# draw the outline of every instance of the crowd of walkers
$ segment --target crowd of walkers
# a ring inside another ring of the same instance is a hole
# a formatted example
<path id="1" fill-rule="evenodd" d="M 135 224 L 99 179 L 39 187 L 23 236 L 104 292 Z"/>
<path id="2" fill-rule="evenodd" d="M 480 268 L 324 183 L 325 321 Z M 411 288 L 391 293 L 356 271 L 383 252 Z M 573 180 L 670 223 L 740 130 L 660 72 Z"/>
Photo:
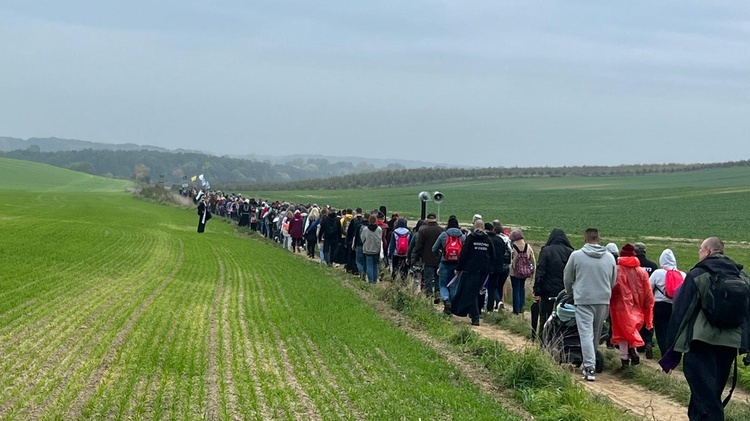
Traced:
<path id="1" fill-rule="evenodd" d="M 602 246 L 597 228 L 585 230 L 583 247 L 575 251 L 563 229 L 554 228 L 537 256 L 520 228 L 509 230 L 497 220 L 487 222 L 477 213 L 464 228 L 453 214 L 443 227 L 432 212 L 410 229 L 406 219 L 393 212 L 388 219 L 384 208 L 364 211 L 360 208 L 338 210 L 315 204 L 294 204 L 214 193 L 201 198 L 205 208 L 281 244 L 290 251 L 299 252 L 330 266 L 337 265 L 371 283 L 386 279 L 406 284 L 416 281 L 418 290 L 442 306 L 445 314 L 470 317 L 472 325 L 479 325 L 480 315 L 504 309 L 506 280 L 510 279 L 510 311 L 519 315 L 525 312 L 527 287 L 532 289 L 531 319 L 533 336 L 540 335 L 544 325 L 555 310 L 555 301 L 562 293 L 572 297 L 583 357 L 582 378 L 595 381 L 595 351 L 603 341 L 620 351 L 621 369 L 640 364 L 640 353 L 651 359 L 657 346 L 662 356 L 660 363 L 667 373 L 678 366 L 684 353 L 683 370 L 692 391 L 688 414 L 690 419 L 723 419 L 722 392 L 728 380 L 732 363 L 750 348 L 750 280 L 741 266 L 724 255 L 724 243 L 715 236 L 704 240 L 699 248 L 699 262 L 688 272 L 679 270 L 674 253 L 668 248 L 661 252 L 658 265 L 647 257 L 645 243 L 625 244 L 621 249 L 613 243 Z M 609 320 L 609 333 L 603 328 Z"/>

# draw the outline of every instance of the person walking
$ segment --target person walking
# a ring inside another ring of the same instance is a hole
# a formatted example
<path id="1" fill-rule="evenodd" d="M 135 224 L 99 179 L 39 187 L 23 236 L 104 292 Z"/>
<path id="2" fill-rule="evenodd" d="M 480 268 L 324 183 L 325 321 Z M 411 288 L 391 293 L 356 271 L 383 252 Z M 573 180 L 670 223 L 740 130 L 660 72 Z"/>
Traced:
<path id="1" fill-rule="evenodd" d="M 534 301 L 539 303 L 539 325 L 532 326 L 532 338 L 538 332 L 542 332 L 542 328 L 552 312 L 555 303 L 550 299 L 557 297 L 560 292 L 564 290 L 563 275 L 564 269 L 571 254 L 574 250 L 567 236 L 561 228 L 554 228 L 551 232 L 546 243 L 540 250 L 533 289 Z"/>
<path id="2" fill-rule="evenodd" d="M 378 281 L 379 262 L 383 244 L 382 239 L 382 230 L 378 223 L 378 218 L 374 215 L 370 215 L 367 225 L 360 230 L 360 235 L 362 242 L 363 252 L 365 259 L 365 271 L 369 281 L 372 285 Z"/>
<path id="3" fill-rule="evenodd" d="M 564 270 L 564 282 L 566 293 L 573 297 L 576 305 L 575 314 L 576 322 L 579 333 L 583 359 L 582 370 L 583 378 L 588 381 L 595 381 L 596 351 L 600 341 L 603 324 L 608 314 L 611 295 L 616 282 L 616 265 L 614 257 L 599 244 L 599 231 L 595 228 L 587 228 L 584 235 L 584 247 L 571 253 Z"/>
<path id="4" fill-rule="evenodd" d="M 457 264 L 455 268 L 455 274 L 458 278 L 458 285 L 456 293 L 451 302 L 451 311 L 454 315 L 463 317 L 469 315 L 472 326 L 479 326 L 479 317 L 478 296 L 492 269 L 495 256 L 494 245 L 484 231 L 484 223 L 480 218 L 474 221 L 473 231 L 466 238 Z"/>
<path id="5" fill-rule="evenodd" d="M 510 238 L 512 242 L 513 254 L 510 273 L 512 289 L 513 303 L 513 314 L 519 315 L 523 313 L 526 298 L 525 293 L 525 284 L 527 279 L 534 279 L 534 272 L 536 268 L 536 262 L 533 249 L 525 240 L 521 229 L 517 228 L 511 231 Z"/>
<path id="6" fill-rule="evenodd" d="M 736 380 L 736 361 L 738 354 L 745 354 L 748 350 L 750 315 L 747 308 L 750 297 L 750 281 L 742 266 L 725 255 L 724 243 L 717 237 L 709 237 L 702 242 L 699 249 L 699 261 L 689 272 L 674 298 L 673 314 L 670 321 L 667 341 L 671 346 L 671 352 L 677 354 L 677 359 L 667 353 L 660 362 L 665 371 L 672 371 L 679 363 L 679 353 L 683 354 L 683 372 L 691 391 L 688 412 L 689 420 L 723 420 L 725 406 L 732 393 L 722 402 L 721 396 L 730 374 L 733 360 L 735 361 L 735 376 L 732 389 Z M 716 294 L 723 290 L 726 294 Z"/>
<path id="7" fill-rule="evenodd" d="M 341 235 L 341 229 L 340 218 L 333 209 L 329 209 L 326 217 L 322 218 L 320 225 L 318 240 L 323 240 L 323 246 L 325 262 L 330 267 L 332 265 L 335 258 Z"/>
<path id="8" fill-rule="evenodd" d="M 428 213 L 424 222 L 417 232 L 414 248 L 411 254 L 411 258 L 412 264 L 422 263 L 422 285 L 424 294 L 429 297 L 434 297 L 437 305 L 440 301 L 440 289 L 438 283 L 435 282 L 439 265 L 441 260 L 440 255 L 433 252 L 433 247 L 436 243 L 438 239 L 445 230 L 438 225 L 437 218 L 435 213 Z"/>
<path id="9" fill-rule="evenodd" d="M 492 269 L 487 284 L 486 290 L 487 295 L 486 308 L 487 313 L 491 313 L 494 311 L 496 298 L 501 297 L 502 286 L 509 273 L 509 265 L 504 265 L 506 257 L 510 263 L 510 242 L 507 238 L 503 236 L 503 228 L 499 223 L 485 223 L 485 229 L 490 240 L 493 244 L 495 255 L 493 262 Z"/>
<path id="10" fill-rule="evenodd" d="M 668 349 L 667 334 L 669 323 L 672 313 L 674 294 L 676 290 L 684 281 L 686 273 L 677 269 L 677 262 L 672 250 L 666 249 L 661 253 L 659 261 L 661 268 L 654 271 L 651 275 L 649 280 L 651 288 L 653 292 L 655 301 L 653 313 L 654 313 L 653 322 L 656 339 L 658 347 L 663 356 Z"/>
<path id="11" fill-rule="evenodd" d="M 411 233 L 407 227 L 407 222 L 405 218 L 399 218 L 396 223 L 395 227 L 392 232 L 387 254 L 391 264 L 391 280 L 395 281 L 398 275 L 401 282 L 404 283 L 408 275 L 409 265 L 407 264 L 408 256 L 409 242 L 411 237 Z"/>
<path id="12" fill-rule="evenodd" d="M 621 358 L 621 368 L 626 369 L 630 364 L 638 365 L 641 360 L 635 348 L 645 345 L 639 331 L 643 327 L 649 330 L 653 328 L 653 311 L 654 299 L 649 282 L 649 277 L 645 270 L 641 267 L 634 248 L 631 244 L 626 244 L 620 252 L 620 256 L 617 261 L 617 279 L 610 300 L 610 312 L 612 324 L 612 336 L 610 340 L 613 345 L 618 345 Z"/>
<path id="13" fill-rule="evenodd" d="M 439 235 L 432 247 L 432 251 L 436 256 L 440 256 L 439 275 L 439 287 L 440 295 L 444 305 L 444 314 L 451 314 L 451 301 L 456 289 L 455 280 L 449 288 L 449 284 L 454 277 L 455 268 L 458 262 L 465 238 L 465 236 L 459 227 L 459 223 L 455 215 L 451 215 L 447 222 L 447 229 Z"/>
<path id="14" fill-rule="evenodd" d="M 650 277 L 652 273 L 658 269 L 658 265 L 654 262 L 647 258 L 646 253 L 647 246 L 641 242 L 637 242 L 633 244 L 636 256 L 640 262 L 640 266 L 644 269 L 649 277 Z M 643 346 L 637 348 L 637 352 L 644 352 L 647 359 L 653 359 L 653 343 L 654 329 L 647 329 L 645 325 L 641 328 L 640 334 L 644 342 Z"/>

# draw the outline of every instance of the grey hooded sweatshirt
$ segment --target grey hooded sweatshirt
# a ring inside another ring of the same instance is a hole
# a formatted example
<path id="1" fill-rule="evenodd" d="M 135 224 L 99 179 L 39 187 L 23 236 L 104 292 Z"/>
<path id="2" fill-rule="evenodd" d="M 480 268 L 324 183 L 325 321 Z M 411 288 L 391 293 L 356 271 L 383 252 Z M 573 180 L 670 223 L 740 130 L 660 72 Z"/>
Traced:
<path id="1" fill-rule="evenodd" d="M 612 290 L 616 282 L 616 262 L 613 256 L 601 245 L 587 243 L 580 249 L 573 252 L 570 256 L 564 270 L 564 283 L 567 294 L 573 297 L 576 305 L 599 305 L 604 304 L 609 305 Z"/>

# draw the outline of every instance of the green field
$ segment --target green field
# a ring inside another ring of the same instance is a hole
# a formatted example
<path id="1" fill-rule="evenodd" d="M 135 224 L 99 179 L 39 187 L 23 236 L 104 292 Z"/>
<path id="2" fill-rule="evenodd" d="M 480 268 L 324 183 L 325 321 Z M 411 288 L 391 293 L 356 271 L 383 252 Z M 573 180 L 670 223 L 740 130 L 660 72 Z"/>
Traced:
<path id="1" fill-rule="evenodd" d="M 644 241 L 649 247 L 649 257 L 657 261 L 662 249 L 669 247 L 676 251 L 678 263 L 688 268 L 697 261 L 697 247 L 702 239 L 716 235 L 731 243 L 728 252 L 730 256 L 750 263 L 747 246 L 739 243 L 748 241 L 747 234 L 750 230 L 750 220 L 747 216 L 747 208 L 750 203 L 750 167 L 731 168 L 682 173 L 651 174 L 639 176 L 527 178 L 472 181 L 378 190 L 243 192 L 251 197 L 278 198 L 294 202 L 326 204 L 336 207 L 360 207 L 373 210 L 384 204 L 390 213 L 397 212 L 413 221 L 419 218 L 420 204 L 416 197 L 420 191 L 441 191 L 446 196 L 439 208 L 440 218 L 444 223 L 449 215 L 456 214 L 462 223 L 470 223 L 473 214 L 480 213 L 487 220 L 498 219 L 506 225 L 524 227 L 527 237 L 538 242 L 544 242 L 552 228 L 559 227 L 565 230 L 574 246 L 581 246 L 584 230 L 588 227 L 598 227 L 604 243 L 614 241 L 621 247 L 626 242 Z M 429 201 L 426 210 L 437 212 L 439 206 Z"/>
<path id="2" fill-rule="evenodd" d="M 196 234 L 196 210 L 156 205 L 135 199 L 125 192 L 126 182 L 96 178 L 37 164 L 0 160 L 0 175 L 5 182 L 0 212 L 2 231 L 0 253 L 0 419 L 401 419 L 517 419 L 432 349 L 395 328 L 321 266 L 282 252 L 272 245 L 237 236 L 232 225 L 213 219 L 204 235 Z"/>
<path id="3" fill-rule="evenodd" d="M 209 222 L 206 234 L 196 234 L 196 210 L 158 205 L 131 197 L 128 181 L 106 179 L 28 162 L 0 159 L 1 194 L 0 289 L 0 419 L 518 419 L 506 408 L 436 350 L 395 327 L 350 288 L 343 287 L 340 273 L 277 249 L 273 244 L 251 240 L 218 218 Z M 244 192 L 257 197 L 370 209 L 381 205 L 414 219 L 419 211 L 418 190 L 440 190 L 447 196 L 440 209 L 441 220 L 454 213 L 465 223 L 475 212 L 523 228 L 534 242 L 541 242 L 552 227 L 563 226 L 577 246 L 584 228 L 598 225 L 606 242 L 645 241 L 654 261 L 663 247 L 673 247 L 684 270 L 696 262 L 698 239 L 714 234 L 729 240 L 727 254 L 741 262 L 750 261 L 744 235 L 748 230 L 744 207 L 749 202 L 750 169 L 733 169 L 627 177 L 541 178 L 483 181 L 372 191 Z M 528 397 L 556 393 L 544 385 L 535 391 L 516 390 L 519 406 L 533 412 L 537 419 L 558 419 L 535 412 L 541 403 Z M 585 393 L 566 382 L 562 394 L 573 400 L 565 410 L 575 414 Z M 506 355 L 501 359 L 506 368 L 519 362 Z M 742 383 L 750 383 L 744 369 Z M 623 419 L 621 414 L 603 419 Z"/>

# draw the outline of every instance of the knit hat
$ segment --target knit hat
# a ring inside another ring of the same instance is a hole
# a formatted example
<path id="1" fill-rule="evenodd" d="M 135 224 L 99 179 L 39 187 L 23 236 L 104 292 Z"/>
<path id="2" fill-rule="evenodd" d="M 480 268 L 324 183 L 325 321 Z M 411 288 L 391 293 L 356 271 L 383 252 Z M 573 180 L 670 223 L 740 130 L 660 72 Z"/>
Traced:
<path id="1" fill-rule="evenodd" d="M 511 241 L 516 241 L 524 238 L 522 231 L 518 228 L 512 230 L 509 237 Z"/>
<path id="2" fill-rule="evenodd" d="M 620 253 L 621 258 L 622 257 L 634 257 L 635 255 L 635 250 L 634 246 L 628 243 L 624 246 L 623 247 Z"/>
<path id="3" fill-rule="evenodd" d="M 636 253 L 639 254 L 645 254 L 646 252 L 646 246 L 644 243 L 640 242 L 636 242 L 633 246 Z"/>

